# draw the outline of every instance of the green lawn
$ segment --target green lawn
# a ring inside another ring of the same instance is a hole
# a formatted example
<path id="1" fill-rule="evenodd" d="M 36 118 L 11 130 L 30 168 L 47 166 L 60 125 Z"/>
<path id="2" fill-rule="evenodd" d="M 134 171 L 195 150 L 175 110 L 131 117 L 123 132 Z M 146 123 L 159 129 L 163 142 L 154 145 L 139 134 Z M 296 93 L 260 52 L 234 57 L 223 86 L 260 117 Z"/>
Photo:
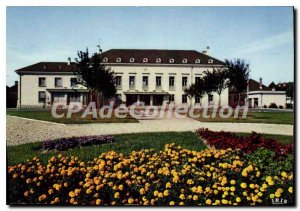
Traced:
<path id="1" fill-rule="evenodd" d="M 65 114 L 64 117 L 59 119 L 55 118 L 51 115 L 51 111 L 6 111 L 7 116 L 8 115 L 21 117 L 39 120 L 47 121 L 66 124 L 79 124 L 100 123 L 136 123 L 139 121 L 129 116 L 131 115 L 127 115 L 126 118 L 117 118 L 113 116 L 110 118 L 99 118 L 93 119 L 91 115 L 87 115 L 87 118 L 83 119 L 82 117 L 81 119 L 82 112 L 76 113 L 78 114 L 73 114 L 71 118 L 66 118 L 66 111 L 61 111 Z"/>
<path id="2" fill-rule="evenodd" d="M 248 113 L 247 117 L 243 119 L 241 118 L 239 119 L 231 117 L 225 119 L 221 118 L 217 115 L 216 118 L 204 118 L 203 119 L 202 114 L 200 118 L 196 118 L 196 120 L 203 122 L 227 122 L 248 123 L 260 123 L 281 124 L 294 124 L 294 112 L 288 112 L 280 111 L 276 112 L 272 111 L 268 112 L 258 112 L 254 111 L 256 112 L 248 112 Z"/>
<path id="3" fill-rule="evenodd" d="M 99 156 L 103 152 L 111 150 L 127 154 L 132 151 L 137 151 L 143 149 L 157 149 L 155 150 L 163 149 L 165 144 L 170 143 L 174 143 L 183 147 L 183 148 L 200 151 L 207 147 L 197 137 L 193 132 L 160 132 L 156 133 L 143 133 L 129 134 L 115 135 L 116 139 L 116 143 L 110 144 L 98 145 L 73 149 L 68 150 L 61 153 L 68 156 L 77 156 L 81 159 L 87 161 Z M 40 149 L 41 142 L 36 143 L 32 143 L 15 146 L 8 146 L 7 149 L 8 156 L 7 157 L 8 165 L 11 165 L 26 161 L 27 159 L 31 159 L 36 156 L 41 158 L 44 163 L 52 156 L 57 154 L 56 152 L 46 153 L 42 153 Z"/>

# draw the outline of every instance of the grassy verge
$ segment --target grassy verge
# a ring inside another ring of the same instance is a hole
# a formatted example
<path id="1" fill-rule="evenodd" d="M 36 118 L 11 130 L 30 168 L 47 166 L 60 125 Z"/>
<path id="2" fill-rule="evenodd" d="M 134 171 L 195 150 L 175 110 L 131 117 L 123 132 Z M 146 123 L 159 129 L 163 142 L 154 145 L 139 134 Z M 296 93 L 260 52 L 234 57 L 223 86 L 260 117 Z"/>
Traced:
<path id="1" fill-rule="evenodd" d="M 132 151 L 137 151 L 143 149 L 153 149 L 158 150 L 163 149 L 165 144 L 170 143 L 174 143 L 183 147 L 183 148 L 200 151 L 206 148 L 206 147 L 197 137 L 193 132 L 159 132 L 157 133 L 145 133 L 129 134 L 115 135 L 116 139 L 116 142 L 112 144 L 108 144 L 72 149 L 71 149 L 61 153 L 68 156 L 78 156 L 82 160 L 87 161 L 99 156 L 103 152 L 111 150 L 127 154 Z M 44 163 L 52 156 L 58 154 L 57 152 L 43 153 L 40 151 L 40 147 L 41 143 L 39 142 L 37 143 L 33 143 L 7 147 L 7 159 L 8 165 L 11 165 L 26 161 L 27 159 L 31 159 L 36 156 L 41 158 L 42 162 Z"/>
<path id="2" fill-rule="evenodd" d="M 271 112 L 248 112 L 247 117 L 243 119 L 242 118 L 238 119 L 233 117 L 233 114 L 231 117 L 227 118 L 222 118 L 218 115 L 214 118 L 203 118 L 202 112 L 200 117 L 195 119 L 202 122 L 226 122 L 247 123 L 259 123 L 280 124 L 289 124 L 293 125 L 294 123 L 294 112 L 283 112 L 277 111 L 279 112 L 275 112 L 269 111 Z M 211 112 L 207 115 L 211 116 Z"/>
<path id="3" fill-rule="evenodd" d="M 60 114 L 63 113 L 65 117 L 61 118 L 55 118 L 51 115 L 51 111 L 7 111 L 6 114 L 8 115 L 21 117 L 39 120 L 47 121 L 66 124 L 79 124 L 100 123 L 136 123 L 139 121 L 129 116 L 131 115 L 127 115 L 126 118 L 115 118 L 117 117 L 113 116 L 110 118 L 99 118 L 99 117 L 95 119 L 92 118 L 92 115 L 87 115 L 87 117 L 85 118 L 81 118 L 82 114 L 82 112 L 80 112 L 76 114 L 72 114 L 71 118 L 66 118 L 66 111 L 61 111 Z"/>

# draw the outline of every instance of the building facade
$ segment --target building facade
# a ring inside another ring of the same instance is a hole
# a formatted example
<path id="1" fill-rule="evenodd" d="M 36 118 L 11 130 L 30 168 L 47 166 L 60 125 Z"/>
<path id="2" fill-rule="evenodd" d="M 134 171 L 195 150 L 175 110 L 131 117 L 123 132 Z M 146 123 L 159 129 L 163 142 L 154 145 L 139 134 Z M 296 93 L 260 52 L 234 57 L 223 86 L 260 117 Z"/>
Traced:
<path id="1" fill-rule="evenodd" d="M 176 105 L 186 104 L 188 105 L 200 103 L 200 98 L 196 96 L 195 98 L 191 99 L 184 94 L 184 90 L 193 83 L 197 83 L 197 79 L 203 76 L 203 72 L 224 66 L 223 62 L 208 55 L 207 52 L 199 52 L 191 50 L 148 50 L 126 49 L 112 49 L 100 54 L 102 63 L 109 67 L 115 72 L 116 78 L 117 98 L 128 106 L 136 102 L 145 105 L 163 105 L 172 102 Z M 84 106 L 88 101 L 88 90 L 84 87 L 77 84 L 77 79 L 73 72 L 76 70 L 76 64 L 69 62 L 42 62 L 16 70 L 19 75 L 18 107 L 50 105 L 57 103 L 67 105 L 71 102 L 81 102 Z M 201 104 L 205 106 L 218 104 L 218 95 L 214 92 L 212 95 L 202 97 Z M 228 105 L 228 88 L 221 94 L 221 105 Z"/>

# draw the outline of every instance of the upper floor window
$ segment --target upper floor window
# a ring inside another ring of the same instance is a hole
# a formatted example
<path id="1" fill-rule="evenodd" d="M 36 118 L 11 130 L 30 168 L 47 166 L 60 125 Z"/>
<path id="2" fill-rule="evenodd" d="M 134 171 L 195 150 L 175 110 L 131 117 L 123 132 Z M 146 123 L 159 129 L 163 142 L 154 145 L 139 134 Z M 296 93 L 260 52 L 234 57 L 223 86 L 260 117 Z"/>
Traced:
<path id="1" fill-rule="evenodd" d="M 143 80 L 142 83 L 143 87 L 147 87 L 148 85 L 148 76 L 143 76 Z"/>
<path id="2" fill-rule="evenodd" d="M 58 77 L 60 78 L 55 78 L 55 87 L 62 87 L 62 78 Z"/>
<path id="3" fill-rule="evenodd" d="M 117 58 L 116 61 L 117 62 L 121 62 L 121 58 Z"/>
<path id="4" fill-rule="evenodd" d="M 195 84 L 199 85 L 200 81 L 201 81 L 200 77 L 195 77 Z"/>
<path id="5" fill-rule="evenodd" d="M 156 61 L 156 63 L 161 63 L 161 59 L 159 58 L 157 58 Z"/>
<path id="6" fill-rule="evenodd" d="M 74 87 L 78 85 L 77 80 L 77 78 L 71 78 L 70 81 L 71 87 Z"/>
<path id="7" fill-rule="evenodd" d="M 128 60 L 132 63 L 136 60 L 134 58 L 130 58 L 130 60 Z"/>
<path id="8" fill-rule="evenodd" d="M 44 77 L 39 77 L 39 81 L 38 81 L 39 83 L 39 87 L 45 87 L 46 85 L 46 78 Z"/>
<path id="9" fill-rule="evenodd" d="M 169 61 L 169 63 L 174 63 L 174 59 L 172 57 Z"/>
<path id="10" fill-rule="evenodd" d="M 175 77 L 174 76 L 170 76 L 169 79 L 169 87 L 174 87 L 175 85 Z"/>
<path id="11" fill-rule="evenodd" d="M 117 87 L 118 89 L 122 84 L 122 80 L 121 76 L 116 76 L 115 79 L 115 84 Z"/>
<path id="12" fill-rule="evenodd" d="M 182 103 L 187 103 L 187 95 L 183 94 L 185 95 L 182 95 Z"/>
<path id="13" fill-rule="evenodd" d="M 187 63 L 187 59 L 185 57 L 182 61 L 182 63 Z"/>
<path id="14" fill-rule="evenodd" d="M 200 59 L 196 59 L 195 62 L 195 63 L 199 64 L 201 62 Z"/>
<path id="15" fill-rule="evenodd" d="M 143 58 L 143 63 L 147 63 L 148 61 L 148 59 L 147 58 Z"/>
<path id="16" fill-rule="evenodd" d="M 135 86 L 135 76 L 129 76 L 129 86 Z"/>
<path id="17" fill-rule="evenodd" d="M 208 62 L 209 64 L 213 63 L 213 59 L 209 59 Z"/>
<path id="18" fill-rule="evenodd" d="M 38 102 L 41 103 L 45 103 L 46 99 L 46 92 L 44 91 L 39 91 L 38 94 Z"/>
<path id="19" fill-rule="evenodd" d="M 104 57 L 103 60 L 103 62 L 108 62 L 108 58 L 106 57 Z"/>
<path id="20" fill-rule="evenodd" d="M 160 87 L 161 85 L 161 76 L 156 76 L 156 87 Z"/>
<path id="21" fill-rule="evenodd" d="M 188 78 L 186 77 L 182 77 L 182 87 L 187 87 Z"/>

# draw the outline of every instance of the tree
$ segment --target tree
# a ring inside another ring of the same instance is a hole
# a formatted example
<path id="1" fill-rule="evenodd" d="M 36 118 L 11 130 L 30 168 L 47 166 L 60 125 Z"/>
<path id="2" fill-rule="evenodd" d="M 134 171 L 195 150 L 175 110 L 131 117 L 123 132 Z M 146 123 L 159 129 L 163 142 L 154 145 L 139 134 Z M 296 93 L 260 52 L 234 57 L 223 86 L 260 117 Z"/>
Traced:
<path id="1" fill-rule="evenodd" d="M 197 97 L 201 98 L 200 99 L 200 104 L 201 106 L 201 101 L 203 97 L 206 92 L 205 87 L 205 83 L 203 79 L 201 78 L 200 78 L 195 82 L 197 83 L 192 84 L 186 89 L 184 90 L 186 95 L 191 99 Z"/>
<path id="2" fill-rule="evenodd" d="M 246 64 L 244 60 L 238 59 L 230 60 L 226 59 L 225 61 L 226 67 L 228 71 L 228 75 L 229 81 L 228 85 L 230 86 L 234 86 L 237 90 L 239 94 L 238 103 L 239 106 L 240 104 L 240 97 L 241 93 L 247 90 L 248 83 L 250 71 L 251 71 L 250 68 L 249 64 Z"/>
<path id="3" fill-rule="evenodd" d="M 100 54 L 95 53 L 90 58 L 88 49 L 85 51 L 78 51 L 78 58 L 75 59 L 76 63 L 76 69 L 74 73 L 78 78 L 78 83 L 88 88 L 92 92 L 94 92 L 96 96 L 96 100 L 99 100 L 99 95 L 101 92 L 102 98 L 102 105 L 105 98 L 110 98 L 116 95 L 115 79 L 115 75 L 111 68 L 106 66 L 102 64 Z"/>
<path id="4" fill-rule="evenodd" d="M 221 106 L 221 95 L 223 91 L 227 88 L 229 83 L 228 77 L 228 73 L 223 67 L 216 69 L 214 67 L 212 71 L 208 71 L 208 70 L 204 72 L 204 77 L 205 83 L 207 88 L 206 89 L 209 95 L 212 92 L 216 92 L 219 96 L 218 108 L 219 107 Z"/>

